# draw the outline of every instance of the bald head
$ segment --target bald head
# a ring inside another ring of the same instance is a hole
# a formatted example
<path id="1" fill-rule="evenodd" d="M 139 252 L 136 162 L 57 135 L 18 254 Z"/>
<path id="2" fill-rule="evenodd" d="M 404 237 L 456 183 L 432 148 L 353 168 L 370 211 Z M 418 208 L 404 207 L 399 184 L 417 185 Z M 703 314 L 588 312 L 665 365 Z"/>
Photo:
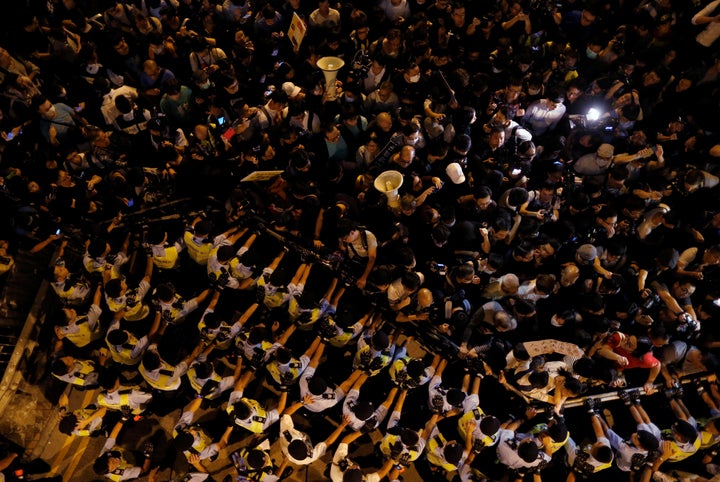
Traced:
<path id="1" fill-rule="evenodd" d="M 431 290 L 425 288 L 421 288 L 418 292 L 417 296 L 418 308 L 426 308 L 432 305 L 433 301 L 433 296 Z"/>
<path id="2" fill-rule="evenodd" d="M 389 113 L 385 112 L 381 112 L 376 117 L 376 123 L 383 131 L 388 132 L 392 129 L 392 118 Z"/>
<path id="3" fill-rule="evenodd" d="M 573 285 L 579 277 L 579 268 L 573 262 L 563 267 L 561 274 L 560 282 L 561 286 L 566 287 Z"/>

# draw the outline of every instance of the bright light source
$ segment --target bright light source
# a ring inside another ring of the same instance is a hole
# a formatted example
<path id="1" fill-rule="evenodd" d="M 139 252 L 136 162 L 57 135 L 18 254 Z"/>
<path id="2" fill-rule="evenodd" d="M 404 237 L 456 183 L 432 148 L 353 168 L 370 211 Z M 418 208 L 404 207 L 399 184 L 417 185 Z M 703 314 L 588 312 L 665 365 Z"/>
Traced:
<path id="1" fill-rule="evenodd" d="M 598 109 L 594 108 L 590 108 L 587 113 L 585 118 L 589 121 L 594 121 L 598 120 L 600 116 L 600 112 Z"/>

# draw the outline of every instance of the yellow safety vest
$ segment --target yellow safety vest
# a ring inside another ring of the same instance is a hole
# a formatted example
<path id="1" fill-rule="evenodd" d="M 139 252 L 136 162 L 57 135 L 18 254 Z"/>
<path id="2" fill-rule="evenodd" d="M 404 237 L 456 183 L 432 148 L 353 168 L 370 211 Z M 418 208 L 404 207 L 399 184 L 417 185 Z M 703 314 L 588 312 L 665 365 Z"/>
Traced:
<path id="1" fill-rule="evenodd" d="M 214 381 L 219 383 L 223 379 L 220 375 L 213 371 L 210 377 L 206 379 L 201 383 L 199 377 L 198 379 L 195 369 L 194 365 L 188 369 L 187 376 L 190 383 L 192 387 L 198 394 L 201 392 L 204 385 L 208 381 Z"/>
<path id="2" fill-rule="evenodd" d="M 86 380 L 88 375 L 95 372 L 95 365 L 93 361 L 87 360 L 75 360 L 75 365 L 72 373 L 73 377 L 71 384 L 82 387 L 86 385 Z"/>
<path id="3" fill-rule="evenodd" d="M 702 437 L 698 436 L 693 443 L 693 451 L 688 452 L 681 450 L 677 443 L 673 440 L 671 440 L 672 448 L 673 455 L 666 460 L 669 462 L 678 462 L 683 460 L 693 455 L 700 449 L 701 443 L 701 438 Z"/>
<path id="4" fill-rule="evenodd" d="M 403 448 L 401 452 L 396 456 L 396 460 L 401 464 L 407 466 L 419 458 L 421 452 L 417 450 L 417 447 L 409 447 L 404 444 L 402 444 L 400 435 L 388 434 L 381 440 L 380 449 L 383 454 L 390 457 L 392 452 L 392 447 L 401 442 Z"/>
<path id="5" fill-rule="evenodd" d="M 130 386 L 128 387 L 123 387 L 119 389 L 119 401 L 116 402 L 112 402 L 108 400 L 106 391 L 101 392 L 98 396 L 97 403 L 100 405 L 112 410 L 120 411 L 123 407 L 131 407 L 132 409 L 132 415 L 138 415 L 142 413 L 143 409 L 139 407 L 138 408 L 132 408 L 130 402 L 130 396 L 134 390 L 139 390 L 139 386 Z"/>
<path id="6" fill-rule="evenodd" d="M 437 454 L 437 448 L 444 448 L 447 442 L 443 435 L 440 433 L 428 441 L 428 450 L 426 456 L 429 463 L 442 468 L 450 472 L 451 471 L 457 470 L 458 467 L 446 461 L 443 456 Z"/>
<path id="7" fill-rule="evenodd" d="M 190 428 L 194 436 L 194 440 L 192 445 L 190 449 L 183 452 L 187 459 L 192 454 L 199 455 L 208 447 L 212 444 L 211 438 L 199 427 L 194 426 Z"/>
<path id="8" fill-rule="evenodd" d="M 152 258 L 154 263 L 157 268 L 164 269 L 171 269 L 175 268 L 179 255 L 177 248 L 174 246 L 164 247 L 164 255 L 153 254 Z"/>
<path id="9" fill-rule="evenodd" d="M 183 234 L 183 238 L 188 254 L 192 260 L 198 264 L 203 266 L 207 265 L 211 250 L 212 250 L 212 243 L 204 240 L 199 243 L 197 241 L 191 232 L 187 231 Z"/>
<path id="10" fill-rule="evenodd" d="M 112 298 L 106 296 L 105 299 L 109 309 L 113 312 L 117 312 L 124 309 L 125 311 L 123 318 L 128 321 L 138 321 L 144 318 L 149 314 L 150 310 L 149 306 L 146 305 L 140 301 L 135 301 L 136 292 L 129 290 L 124 298 Z M 128 297 L 132 297 L 132 301 L 128 305 Z M 123 301 L 119 302 L 120 299 Z"/>
<path id="11" fill-rule="evenodd" d="M 135 348 L 138 342 L 137 338 L 128 332 L 128 339 L 124 344 L 119 346 L 113 345 L 106 339 L 106 343 L 109 348 L 109 351 L 112 359 L 117 363 L 128 365 L 136 365 L 141 361 L 142 353 L 136 357 L 132 357 L 132 352 Z"/>
<path id="12" fill-rule="evenodd" d="M 150 372 L 141 363 L 139 367 L 139 371 L 147 383 L 153 388 L 163 391 L 172 391 L 177 389 L 180 385 L 180 378 L 173 378 L 174 371 L 173 367 L 164 362 L 161 362 L 161 367 L 156 370 L 160 374 L 155 378 L 149 376 Z"/>
<path id="13" fill-rule="evenodd" d="M 280 385 L 289 385 L 297 382 L 301 374 L 300 369 L 302 366 L 300 362 L 296 360 L 294 360 L 286 364 L 281 365 L 275 361 L 272 361 L 266 365 L 266 369 L 275 382 Z"/>
<path id="14" fill-rule="evenodd" d="M 234 416 L 234 411 L 233 406 L 228 404 L 226 410 L 229 415 L 233 416 L 235 424 L 248 430 L 253 433 L 263 433 L 265 421 L 267 420 L 267 411 L 255 400 L 242 397 L 240 401 L 241 401 L 251 407 L 251 415 L 249 420 L 241 420 Z"/>
<path id="15" fill-rule="evenodd" d="M 119 458 L 121 462 L 119 466 L 112 472 L 105 474 L 105 477 L 115 482 L 119 482 L 123 480 L 122 476 L 126 470 L 135 467 L 127 461 L 124 456 L 124 451 L 119 447 L 114 447 L 111 452 L 119 452 Z"/>
<path id="16" fill-rule="evenodd" d="M 716 444 L 720 441 L 720 434 L 713 434 L 705 430 L 700 432 L 700 438 L 701 442 L 700 445 L 700 449 L 706 449 Z"/>
<path id="17" fill-rule="evenodd" d="M 227 350 L 232 344 L 233 339 L 231 335 L 232 333 L 232 327 L 222 320 L 220 324 L 217 328 L 211 329 L 207 328 L 204 320 L 202 318 L 198 324 L 198 329 L 202 337 L 210 342 L 214 342 L 217 349 L 220 350 Z"/>
<path id="18" fill-rule="evenodd" d="M 76 346 L 81 348 L 86 346 L 90 343 L 100 338 L 102 334 L 100 323 L 96 323 L 95 327 L 91 330 L 88 323 L 87 315 L 76 320 L 74 324 L 78 327 L 78 331 L 73 333 L 69 333 L 64 336 Z"/>
<path id="19" fill-rule="evenodd" d="M 165 320 L 169 319 L 172 323 L 177 319 L 181 312 L 184 307 L 184 300 L 177 292 L 174 296 L 172 303 L 161 303 L 158 308 L 162 313 L 162 319 Z M 166 313 L 170 313 L 167 316 Z"/>
<path id="20" fill-rule="evenodd" d="M 247 459 L 249 451 L 246 447 L 240 450 L 240 458 L 242 462 L 241 467 L 238 468 L 239 475 L 253 482 L 263 482 L 268 476 L 273 474 L 274 468 L 269 452 L 265 451 L 265 464 L 261 467 L 257 468 L 253 468 L 247 465 Z"/>

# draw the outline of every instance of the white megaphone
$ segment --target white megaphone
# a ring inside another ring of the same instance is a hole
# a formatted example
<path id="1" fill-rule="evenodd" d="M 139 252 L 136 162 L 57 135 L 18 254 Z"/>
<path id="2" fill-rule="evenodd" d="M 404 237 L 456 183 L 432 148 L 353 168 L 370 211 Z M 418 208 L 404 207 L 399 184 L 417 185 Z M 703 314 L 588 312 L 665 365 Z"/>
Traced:
<path id="1" fill-rule="evenodd" d="M 375 189 L 385 194 L 388 200 L 388 206 L 394 209 L 399 207 L 400 203 L 400 197 L 398 191 L 403 183 L 403 176 L 400 172 L 393 170 L 389 170 L 381 173 L 374 181 L 374 185 Z"/>
<path id="2" fill-rule="evenodd" d="M 338 57 L 330 56 L 327 57 L 323 57 L 317 60 L 317 67 L 323 71 L 326 83 L 326 96 L 327 100 L 332 101 L 336 99 L 337 95 L 337 86 L 336 82 L 337 78 L 337 73 L 345 64 L 344 60 Z"/>

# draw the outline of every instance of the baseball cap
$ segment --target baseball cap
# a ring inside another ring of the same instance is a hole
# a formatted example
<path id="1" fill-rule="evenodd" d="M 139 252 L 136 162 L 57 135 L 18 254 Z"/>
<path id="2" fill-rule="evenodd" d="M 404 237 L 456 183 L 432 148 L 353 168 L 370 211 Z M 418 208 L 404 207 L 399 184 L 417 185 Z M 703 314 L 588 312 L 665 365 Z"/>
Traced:
<path id="1" fill-rule="evenodd" d="M 610 144 L 604 143 L 599 146 L 599 147 L 597 151 L 597 155 L 604 158 L 611 158 L 614 154 L 614 146 Z"/>
<path id="2" fill-rule="evenodd" d="M 284 82 L 282 85 L 282 89 L 288 96 L 288 97 L 292 98 L 296 96 L 301 92 L 301 88 L 295 85 L 294 83 L 290 82 Z"/>
<path id="3" fill-rule="evenodd" d="M 589 262 L 594 261 L 598 254 L 595 246 L 591 244 L 583 244 L 577 249 L 576 254 L 579 258 L 581 260 L 585 262 Z"/>
<path id="4" fill-rule="evenodd" d="M 450 163 L 446 169 L 446 173 L 450 179 L 454 184 L 460 184 L 465 182 L 466 178 L 459 163 Z"/>

